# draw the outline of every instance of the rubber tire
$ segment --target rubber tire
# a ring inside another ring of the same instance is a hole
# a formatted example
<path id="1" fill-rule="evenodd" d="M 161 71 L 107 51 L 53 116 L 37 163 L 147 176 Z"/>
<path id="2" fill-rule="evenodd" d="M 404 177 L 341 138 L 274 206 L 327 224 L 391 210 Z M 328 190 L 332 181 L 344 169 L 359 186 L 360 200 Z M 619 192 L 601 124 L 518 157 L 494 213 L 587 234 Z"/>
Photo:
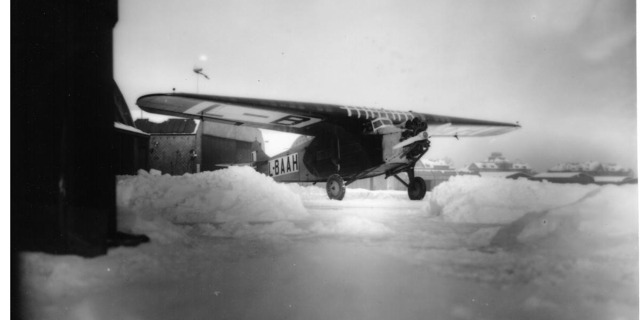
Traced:
<path id="1" fill-rule="evenodd" d="M 411 200 L 422 200 L 426 194 L 427 189 L 426 184 L 423 178 L 419 177 L 414 177 L 414 179 L 410 182 L 409 187 L 407 190 L 408 191 L 408 195 Z"/>
<path id="2" fill-rule="evenodd" d="M 341 176 L 337 174 L 332 174 L 328 179 L 326 183 L 326 188 L 327 194 L 330 199 L 341 200 L 344 198 L 346 192 L 346 188 L 344 184 L 344 181 Z"/>

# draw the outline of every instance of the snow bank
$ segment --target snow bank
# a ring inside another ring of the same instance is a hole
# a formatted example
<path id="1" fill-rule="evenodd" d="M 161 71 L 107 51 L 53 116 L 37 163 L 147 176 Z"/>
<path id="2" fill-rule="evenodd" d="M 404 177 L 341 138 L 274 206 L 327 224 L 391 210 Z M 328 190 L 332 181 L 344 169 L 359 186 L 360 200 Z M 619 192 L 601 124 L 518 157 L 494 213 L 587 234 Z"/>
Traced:
<path id="1" fill-rule="evenodd" d="M 458 177 L 439 185 L 422 201 L 409 201 L 404 191 L 373 191 L 348 189 L 345 201 L 328 200 L 323 187 L 279 184 L 247 167 L 191 175 L 171 176 L 141 172 L 136 176 L 120 176 L 117 187 L 120 230 L 148 234 L 154 241 L 137 247 L 111 249 L 107 255 L 90 259 L 34 253 L 21 253 L 22 299 L 29 319 L 198 319 L 202 318 L 333 319 L 412 319 L 416 317 L 446 319 L 578 319 L 637 319 L 638 245 L 637 186 L 563 185 L 522 180 Z"/>
<path id="2" fill-rule="evenodd" d="M 395 216 L 410 213 L 417 209 L 427 213 L 424 217 L 437 217 L 448 223 L 473 223 L 502 225 L 477 231 L 468 240 L 480 246 L 491 244 L 504 247 L 536 242 L 556 233 L 602 237 L 631 236 L 637 232 L 637 185 L 611 186 L 556 184 L 544 182 L 470 176 L 459 176 L 439 185 L 422 201 L 408 201 L 405 191 L 371 191 L 360 189 L 348 189 L 344 201 L 328 200 L 323 186 L 302 186 L 295 184 L 281 184 L 247 167 L 233 167 L 224 170 L 179 176 L 152 174 L 142 171 L 136 176 L 119 177 L 117 192 L 119 227 L 122 231 L 146 234 L 157 240 L 187 239 L 186 232 L 209 236 L 231 237 L 244 236 L 340 235 L 385 236 L 395 232 L 390 224 Z M 319 217 L 317 212 L 325 212 Z"/>
<path id="3" fill-rule="evenodd" d="M 524 224 L 522 231 L 517 234 L 517 242 L 530 244 L 547 241 L 552 237 L 560 238 L 554 240 L 557 246 L 559 241 L 566 246 L 587 247 L 591 249 L 597 249 L 602 246 L 612 247 L 621 244 L 635 243 L 627 241 L 638 236 L 638 202 L 637 198 L 638 190 L 636 185 L 617 186 L 610 185 L 602 187 L 590 192 L 574 203 L 561 207 L 538 213 Z"/>
<path id="4" fill-rule="evenodd" d="M 398 209 L 398 200 L 409 204 L 405 191 L 372 191 L 361 189 L 349 189 L 343 201 L 328 200 L 323 184 L 312 186 L 279 183 L 247 167 L 234 167 L 223 170 L 178 176 L 162 175 L 157 172 L 140 171 L 137 176 L 120 176 L 117 186 L 118 224 L 119 229 L 126 232 L 143 233 L 163 242 L 188 241 L 188 233 L 211 237 L 263 237 L 309 235 L 384 236 L 391 231 L 382 224 L 363 217 L 340 216 L 323 218 L 310 216 L 308 209 L 321 209 L 331 205 L 336 210 L 348 208 L 361 208 L 365 202 L 369 207 Z M 312 220 L 307 223 L 298 223 L 302 220 Z"/>
<path id="5" fill-rule="evenodd" d="M 323 188 L 318 185 L 313 185 L 305 186 L 294 183 L 290 184 L 286 184 L 287 188 L 292 192 L 298 195 L 302 200 L 321 199 L 323 197 L 327 198 L 325 189 L 322 183 Z"/>
<path id="6" fill-rule="evenodd" d="M 441 216 L 443 220 L 453 222 L 500 224 L 505 225 L 478 236 L 491 245 L 506 248 L 523 245 L 536 245 L 542 247 L 576 252 L 583 249 L 596 250 L 601 247 L 634 244 L 638 234 L 638 185 L 609 185 L 603 186 L 593 185 L 561 184 L 524 180 L 497 179 L 468 176 L 458 176 L 436 187 L 428 197 L 429 204 L 427 207 L 431 214 Z"/>
<path id="7" fill-rule="evenodd" d="M 408 199 L 406 191 L 389 190 L 371 190 L 347 187 L 345 197 L 342 201 L 346 203 L 347 202 L 355 200 L 406 200 Z M 295 193 L 300 196 L 303 201 L 327 200 L 328 199 L 324 183 L 319 183 L 316 185 L 311 185 L 305 186 L 293 183 L 287 185 L 287 187 Z"/>
<path id="8" fill-rule="evenodd" d="M 232 167 L 224 170 L 179 176 L 161 175 L 153 175 L 141 170 L 137 176 L 120 176 L 117 186 L 117 203 L 119 215 L 119 228 L 122 230 L 149 234 L 153 237 L 162 234 L 166 236 L 177 235 L 182 232 L 176 225 L 189 225 L 203 223 L 246 222 L 261 222 L 297 219 L 308 215 L 300 198 L 285 185 L 276 183 L 272 178 L 263 175 L 248 167 Z"/>
<path id="9" fill-rule="evenodd" d="M 438 185 L 425 199 L 429 204 L 428 209 L 431 214 L 441 216 L 444 220 L 454 222 L 483 223 L 508 223 L 518 219 L 528 212 L 546 210 L 575 202 L 589 192 L 598 189 L 598 185 L 557 184 L 520 179 L 516 180 L 499 178 L 468 176 L 453 176 L 449 181 Z"/>

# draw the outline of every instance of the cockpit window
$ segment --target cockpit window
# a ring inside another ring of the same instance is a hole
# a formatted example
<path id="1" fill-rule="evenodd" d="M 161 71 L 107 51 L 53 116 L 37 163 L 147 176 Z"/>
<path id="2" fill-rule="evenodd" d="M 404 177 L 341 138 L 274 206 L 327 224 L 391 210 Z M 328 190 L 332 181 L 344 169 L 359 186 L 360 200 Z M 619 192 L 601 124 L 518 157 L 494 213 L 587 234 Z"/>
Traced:
<path id="1" fill-rule="evenodd" d="M 393 125 L 392 121 L 388 119 L 384 118 L 380 118 L 382 119 L 376 119 L 371 122 L 372 126 L 372 127 L 374 131 L 380 128 L 380 127 Z"/>

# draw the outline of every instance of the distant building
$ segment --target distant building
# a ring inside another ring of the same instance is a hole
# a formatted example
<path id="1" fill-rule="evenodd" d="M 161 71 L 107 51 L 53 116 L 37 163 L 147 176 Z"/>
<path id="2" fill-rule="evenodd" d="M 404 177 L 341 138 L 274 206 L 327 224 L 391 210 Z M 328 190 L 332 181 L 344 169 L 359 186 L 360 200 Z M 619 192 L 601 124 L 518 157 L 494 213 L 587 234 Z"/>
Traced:
<path id="1" fill-rule="evenodd" d="M 636 184 L 638 183 L 638 179 L 633 177 L 625 176 L 597 176 L 593 177 L 596 184 L 602 185 L 609 184 L 621 185 L 626 184 Z"/>
<path id="2" fill-rule="evenodd" d="M 433 170 L 454 170 L 452 166 L 452 163 L 446 160 L 442 159 L 419 159 L 421 160 L 416 163 L 416 169 Z"/>
<path id="3" fill-rule="evenodd" d="M 486 161 L 472 163 L 461 170 L 461 174 L 474 174 L 482 176 L 482 173 L 495 172 L 502 176 L 506 177 L 517 173 L 529 174 L 533 173 L 529 164 L 518 161 L 513 162 L 504 157 L 501 152 L 493 152 Z"/>
<path id="4" fill-rule="evenodd" d="M 527 164 L 526 163 L 514 162 L 512 166 L 513 171 L 516 171 L 524 173 L 530 173 L 532 172 L 531 167 Z"/>
<path id="5" fill-rule="evenodd" d="M 634 176 L 633 170 L 632 170 L 628 168 L 624 168 L 617 164 L 609 163 L 607 163 L 602 165 L 603 166 L 603 170 L 607 175 L 612 176 L 617 175 Z"/>
<path id="6" fill-rule="evenodd" d="M 500 167 L 495 163 L 481 162 L 477 162 L 469 165 L 464 171 L 477 172 L 495 171 L 499 171 Z"/>
<path id="7" fill-rule="evenodd" d="M 459 175 L 451 163 L 441 159 L 436 160 L 430 159 L 422 159 L 416 163 L 415 168 L 415 175 L 423 178 L 427 184 L 427 190 L 430 190 L 441 183 L 449 180 L 453 176 Z"/>
<path id="8" fill-rule="evenodd" d="M 448 161 L 442 160 L 421 159 L 420 161 L 416 162 L 415 169 L 415 175 L 424 179 L 427 186 L 427 190 L 430 190 L 439 184 L 448 180 L 449 178 L 458 174 Z M 349 188 L 359 188 L 371 190 L 400 190 L 404 191 L 408 188 L 395 178 L 391 177 L 385 179 L 384 175 L 375 177 L 363 179 L 354 182 L 349 185 Z M 408 182 L 408 177 L 406 173 L 401 173 L 397 175 L 402 178 L 405 182 Z"/>
<path id="9" fill-rule="evenodd" d="M 501 178 L 510 179 L 527 178 L 527 179 L 531 177 L 531 175 L 523 172 L 505 171 L 494 171 L 496 172 L 489 171 L 486 171 L 482 172 L 478 172 L 479 176 L 484 177 L 488 177 Z"/>
<path id="10" fill-rule="evenodd" d="M 637 179 L 633 170 L 619 166 L 620 165 L 609 163 L 603 164 L 596 161 L 588 161 L 586 162 L 571 162 L 559 164 L 549 169 L 547 173 L 554 174 L 562 174 L 579 173 L 588 175 L 593 178 L 593 182 L 600 185 L 609 184 L 615 184 L 619 185 L 624 184 L 630 184 L 637 183 Z"/>
<path id="11" fill-rule="evenodd" d="M 266 160 L 268 157 L 261 148 L 264 144 L 261 132 L 256 128 L 240 127 L 226 124 L 206 122 L 197 122 L 192 119 L 170 119 L 161 123 L 156 123 L 146 119 L 139 119 L 135 121 L 137 127 L 150 135 L 149 148 L 149 168 L 174 175 L 216 170 L 234 164 L 249 164 L 255 161 Z"/>
<path id="12" fill-rule="evenodd" d="M 429 159 L 420 159 L 420 161 L 416 162 L 415 169 L 415 176 L 423 178 L 427 186 L 427 190 L 431 190 L 436 186 L 448 180 L 453 176 L 458 175 L 458 172 L 453 168 L 451 163 L 441 159 L 437 160 Z M 393 190 L 406 190 L 406 187 L 401 182 L 394 178 L 391 177 L 386 180 L 386 188 Z M 402 173 L 398 175 L 406 182 L 408 182 L 408 177 L 406 173 Z"/>
<path id="13" fill-rule="evenodd" d="M 610 163 L 602 164 L 596 161 L 590 161 L 586 162 L 571 162 L 558 164 L 547 171 L 552 172 L 580 172 L 588 174 L 592 176 L 621 176 L 634 177 L 634 171 L 630 169 L 621 167 L 620 165 Z"/>
<path id="14" fill-rule="evenodd" d="M 536 181 L 546 181 L 554 183 L 567 183 L 590 184 L 595 183 L 595 179 L 591 176 L 587 174 L 580 172 L 548 172 L 544 173 L 540 173 L 533 176 L 528 179 Z"/>

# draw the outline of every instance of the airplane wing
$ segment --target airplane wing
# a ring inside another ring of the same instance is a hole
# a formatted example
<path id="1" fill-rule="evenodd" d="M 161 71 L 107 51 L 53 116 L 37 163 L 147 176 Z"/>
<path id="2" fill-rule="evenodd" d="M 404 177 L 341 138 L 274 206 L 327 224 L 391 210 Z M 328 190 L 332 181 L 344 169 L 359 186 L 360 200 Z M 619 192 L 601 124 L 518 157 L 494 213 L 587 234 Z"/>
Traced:
<path id="1" fill-rule="evenodd" d="M 386 118 L 397 124 L 416 118 L 420 118 L 428 124 L 428 132 L 430 136 L 437 137 L 449 136 L 453 137 L 488 136 L 506 133 L 519 128 L 518 124 L 441 116 L 421 113 L 396 111 L 353 106 L 247 98 L 181 93 L 170 93 L 166 94 L 151 94 L 140 97 L 137 101 L 138 106 L 144 111 L 152 113 L 217 122 L 295 133 L 314 136 L 314 127 L 324 123 L 331 123 L 340 125 L 355 124 L 354 130 L 361 130 L 362 126 L 357 126 L 379 118 Z"/>

